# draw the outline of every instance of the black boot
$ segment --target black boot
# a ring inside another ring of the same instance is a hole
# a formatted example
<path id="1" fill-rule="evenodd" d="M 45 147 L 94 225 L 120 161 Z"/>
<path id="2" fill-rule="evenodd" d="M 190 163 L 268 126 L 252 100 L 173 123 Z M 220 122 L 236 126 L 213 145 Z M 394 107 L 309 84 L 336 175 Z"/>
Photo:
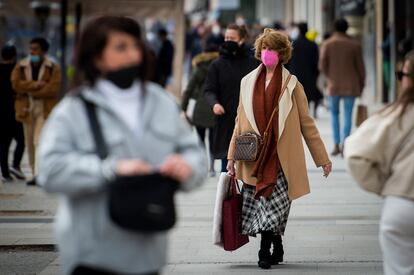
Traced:
<path id="1" fill-rule="evenodd" d="M 282 239 L 281 235 L 272 235 L 273 251 L 273 252 L 271 256 L 271 263 L 272 265 L 276 265 L 282 262 L 283 262 L 283 258 L 284 252 L 282 243 Z"/>
<path id="2" fill-rule="evenodd" d="M 261 238 L 260 249 L 258 255 L 259 259 L 258 264 L 258 266 L 263 269 L 267 269 L 271 268 L 271 257 L 270 250 L 272 239 L 272 233 L 267 231 L 261 233 Z"/>

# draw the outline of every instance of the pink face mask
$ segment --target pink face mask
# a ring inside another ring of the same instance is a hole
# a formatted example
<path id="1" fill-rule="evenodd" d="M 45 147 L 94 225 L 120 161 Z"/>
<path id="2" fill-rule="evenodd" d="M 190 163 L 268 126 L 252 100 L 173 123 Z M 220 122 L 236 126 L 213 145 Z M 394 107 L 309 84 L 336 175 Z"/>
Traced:
<path id="1" fill-rule="evenodd" d="M 261 59 L 263 63 L 266 67 L 272 67 L 278 64 L 279 60 L 279 56 L 277 52 L 272 50 L 264 49 L 266 50 L 262 50 L 261 55 Z"/>

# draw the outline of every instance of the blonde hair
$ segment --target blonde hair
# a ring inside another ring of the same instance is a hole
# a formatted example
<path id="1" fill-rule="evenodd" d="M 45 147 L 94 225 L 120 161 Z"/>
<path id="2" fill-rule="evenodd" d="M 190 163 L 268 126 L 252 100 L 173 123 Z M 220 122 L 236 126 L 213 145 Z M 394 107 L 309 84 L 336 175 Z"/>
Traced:
<path id="1" fill-rule="evenodd" d="M 288 36 L 284 33 L 270 28 L 265 28 L 262 34 L 256 39 L 255 44 L 255 57 L 261 61 L 261 53 L 263 46 L 264 46 L 270 49 L 278 52 L 279 56 L 279 62 L 282 64 L 286 64 L 290 60 L 292 52 L 292 44 L 289 40 Z"/>

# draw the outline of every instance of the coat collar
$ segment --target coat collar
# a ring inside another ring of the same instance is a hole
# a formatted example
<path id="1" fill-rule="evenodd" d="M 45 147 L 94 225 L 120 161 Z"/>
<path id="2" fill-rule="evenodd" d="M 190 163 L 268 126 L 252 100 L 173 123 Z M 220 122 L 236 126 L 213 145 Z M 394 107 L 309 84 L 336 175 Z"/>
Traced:
<path id="1" fill-rule="evenodd" d="M 27 80 L 32 80 L 32 66 L 30 65 L 30 61 L 29 57 L 27 57 L 25 58 L 19 62 L 19 66 L 23 68 L 24 68 L 24 70 L 25 76 Z M 45 56 L 40 68 L 39 73 L 38 80 L 42 79 L 44 73 L 46 68 L 50 68 L 53 66 L 53 62 L 47 57 Z"/>
<path id="2" fill-rule="evenodd" d="M 263 63 L 261 65 L 244 77 L 241 82 L 241 88 L 240 99 L 245 111 L 247 119 L 256 133 L 256 134 L 260 135 L 254 116 L 253 105 L 253 101 L 254 87 L 258 77 L 259 73 L 263 66 Z M 291 109 L 293 105 L 292 99 L 292 95 L 297 82 L 297 78 L 293 75 L 292 75 L 288 84 L 286 90 L 283 94 L 279 102 L 279 140 L 283 132 L 285 126 L 285 122 Z M 283 66 L 282 75 L 282 86 L 284 86 L 287 79 L 290 74 L 290 72 Z"/>
<path id="3" fill-rule="evenodd" d="M 53 62 L 46 56 L 45 56 L 41 66 L 51 67 L 53 66 Z M 29 57 L 27 57 L 22 60 L 21 60 L 19 64 L 23 67 L 30 66 L 30 61 Z"/>
<path id="4" fill-rule="evenodd" d="M 151 90 L 154 89 L 154 85 L 146 83 L 142 91 L 143 101 L 142 108 L 143 112 L 142 116 L 143 126 L 145 129 L 146 124 L 150 122 L 153 114 L 156 110 L 157 100 L 155 95 L 156 91 Z M 108 104 L 107 100 L 103 94 L 103 93 L 99 91 L 96 86 L 92 87 L 82 87 L 82 93 L 86 99 L 90 101 L 96 105 L 110 112 L 113 112 L 112 107 Z"/>

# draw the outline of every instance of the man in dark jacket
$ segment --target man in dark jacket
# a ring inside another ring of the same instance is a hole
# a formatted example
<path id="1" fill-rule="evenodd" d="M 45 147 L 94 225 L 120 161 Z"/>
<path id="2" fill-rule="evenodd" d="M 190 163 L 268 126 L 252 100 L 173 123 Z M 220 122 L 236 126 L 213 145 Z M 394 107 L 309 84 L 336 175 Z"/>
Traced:
<path id="1" fill-rule="evenodd" d="M 258 66 L 261 63 L 253 57 L 249 56 L 248 51 L 244 45 L 245 40 L 247 36 L 247 32 L 245 28 L 231 23 L 227 28 L 225 34 L 225 40 L 220 49 L 220 57 L 211 64 L 209 70 L 205 84 L 204 90 L 204 94 L 216 117 L 216 121 L 214 129 L 213 155 L 215 159 L 222 159 L 222 172 L 226 172 L 228 147 L 233 133 L 239 100 L 240 86 L 240 82 L 243 77 Z"/>
<path id="2" fill-rule="evenodd" d="M 293 50 L 292 57 L 287 66 L 288 70 L 294 75 L 296 76 L 303 86 L 309 103 L 314 101 L 314 117 L 317 118 L 317 110 L 319 103 L 323 96 L 319 89 L 317 87 L 317 80 L 319 73 L 318 67 L 319 57 L 318 47 L 316 43 L 310 41 L 305 37 L 308 30 L 308 26 L 306 22 L 302 22 L 297 25 L 299 30 L 299 37 L 293 41 Z"/>
<path id="3" fill-rule="evenodd" d="M 2 175 L 2 182 L 12 182 L 11 174 L 19 179 L 26 179 L 20 168 L 20 164 L 25 150 L 23 127 L 21 123 L 16 121 L 14 103 L 15 105 L 15 92 L 12 87 L 11 82 L 11 74 L 16 63 L 16 48 L 13 46 L 6 46 L 2 48 L 1 54 L 3 61 L 0 65 L 0 120 L 2 132 L 0 136 L 0 160 Z M 16 141 L 16 147 L 14 153 L 13 165 L 9 168 L 8 158 L 10 145 L 13 139 Z"/>
<path id="4" fill-rule="evenodd" d="M 162 42 L 160 50 L 157 58 L 156 75 L 157 83 L 164 87 L 166 86 L 168 78 L 169 78 L 172 72 L 172 68 L 174 52 L 174 47 L 171 42 L 168 38 L 168 34 L 165 29 L 161 29 L 158 33 L 159 38 Z"/>

